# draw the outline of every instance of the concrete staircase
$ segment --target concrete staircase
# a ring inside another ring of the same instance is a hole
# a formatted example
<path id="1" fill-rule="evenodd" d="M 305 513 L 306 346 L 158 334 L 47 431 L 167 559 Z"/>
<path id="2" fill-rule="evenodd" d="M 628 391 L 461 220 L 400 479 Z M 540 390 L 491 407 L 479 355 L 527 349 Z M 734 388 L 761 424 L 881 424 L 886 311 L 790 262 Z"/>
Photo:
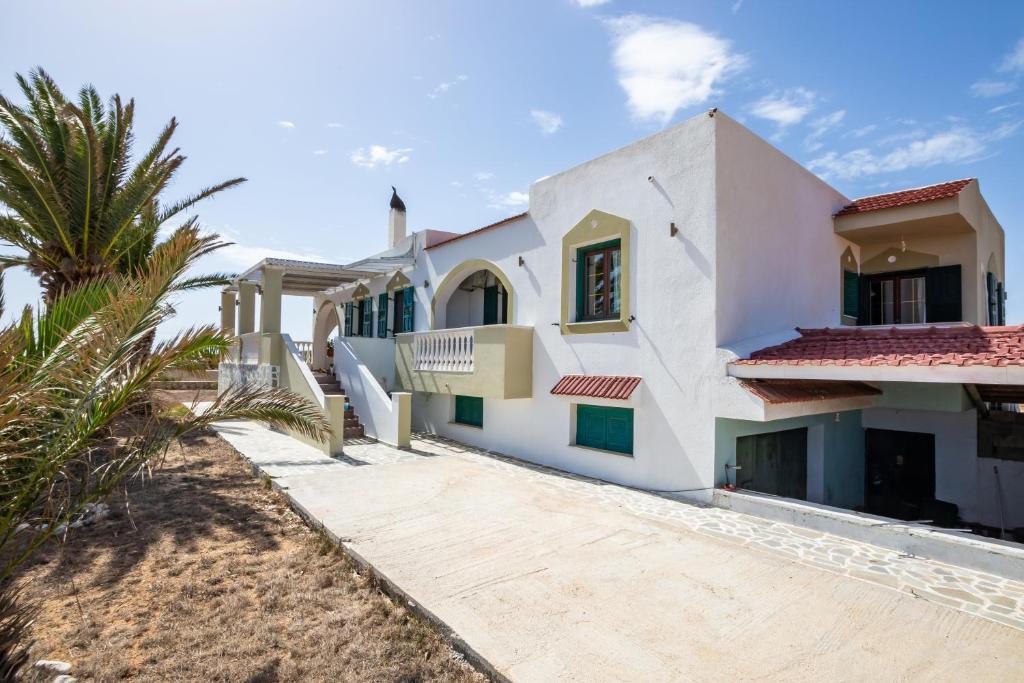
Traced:
<path id="1" fill-rule="evenodd" d="M 327 373 L 314 372 L 313 374 L 320 388 L 326 396 L 345 396 L 345 391 L 335 377 Z M 365 434 L 363 424 L 362 426 L 350 403 L 345 413 L 344 422 L 344 439 L 357 438 L 363 438 Z"/>

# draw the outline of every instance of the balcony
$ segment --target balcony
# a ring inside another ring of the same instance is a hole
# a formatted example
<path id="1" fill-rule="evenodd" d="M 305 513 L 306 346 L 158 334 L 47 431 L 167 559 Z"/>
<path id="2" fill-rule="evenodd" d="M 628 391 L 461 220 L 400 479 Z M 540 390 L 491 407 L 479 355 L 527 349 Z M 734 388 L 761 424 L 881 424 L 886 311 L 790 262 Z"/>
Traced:
<path id="1" fill-rule="evenodd" d="M 396 335 L 396 381 L 406 391 L 459 395 L 503 399 L 528 398 L 532 396 L 532 370 L 533 328 L 529 326 L 501 325 L 485 325 L 402 334 Z"/>

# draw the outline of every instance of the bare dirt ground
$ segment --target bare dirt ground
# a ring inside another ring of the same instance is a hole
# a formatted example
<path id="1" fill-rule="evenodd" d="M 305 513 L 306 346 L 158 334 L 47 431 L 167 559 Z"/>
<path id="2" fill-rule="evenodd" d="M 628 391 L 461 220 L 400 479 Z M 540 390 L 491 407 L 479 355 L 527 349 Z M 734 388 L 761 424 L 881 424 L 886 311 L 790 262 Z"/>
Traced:
<path id="1" fill-rule="evenodd" d="M 483 676 L 469 666 L 428 625 L 383 594 L 319 533 L 312 532 L 265 483 L 256 480 L 235 450 L 212 434 L 201 434 L 172 449 L 152 480 L 131 483 L 126 495 L 111 501 L 111 517 L 79 531 L 63 546 L 54 546 L 23 571 L 27 599 L 38 601 L 42 609 L 32 629 L 34 657 L 69 661 L 78 680 L 338 681 L 483 681 Z"/>

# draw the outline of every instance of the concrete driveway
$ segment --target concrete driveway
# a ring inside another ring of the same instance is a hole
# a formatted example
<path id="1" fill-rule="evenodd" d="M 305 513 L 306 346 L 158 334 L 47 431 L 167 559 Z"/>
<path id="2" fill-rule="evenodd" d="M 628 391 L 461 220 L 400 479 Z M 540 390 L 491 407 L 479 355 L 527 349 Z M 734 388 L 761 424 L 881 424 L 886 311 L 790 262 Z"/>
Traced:
<path id="1" fill-rule="evenodd" d="M 959 577 L 957 569 L 916 559 L 904 566 L 888 551 L 715 509 L 701 508 L 533 467 L 522 467 L 450 444 L 418 441 L 413 455 L 376 444 L 346 445 L 347 462 L 333 461 L 278 440 L 294 441 L 252 425 L 235 423 L 218 431 L 248 458 L 276 478 L 291 498 L 405 593 L 446 624 L 501 675 L 518 681 L 581 680 L 589 681 L 830 680 L 1010 681 L 1024 679 L 1024 629 L 1024 586 L 985 575 Z M 1009 612 L 1003 622 L 967 613 L 1004 614 L 990 607 L 993 601 Z M 980 606 L 973 602 L 988 584 L 999 589 Z M 855 579 L 860 572 L 882 576 L 880 581 Z M 732 526 L 752 529 L 737 536 Z M 919 591 L 905 588 L 920 580 Z"/>

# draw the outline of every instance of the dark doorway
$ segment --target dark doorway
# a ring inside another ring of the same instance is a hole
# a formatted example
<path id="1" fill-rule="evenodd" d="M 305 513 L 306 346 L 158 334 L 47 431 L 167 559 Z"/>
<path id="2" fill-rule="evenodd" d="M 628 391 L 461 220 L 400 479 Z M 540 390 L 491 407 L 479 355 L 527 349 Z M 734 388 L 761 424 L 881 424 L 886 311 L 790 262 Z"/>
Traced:
<path id="1" fill-rule="evenodd" d="M 874 514 L 906 520 L 921 520 L 933 512 L 935 497 L 935 438 L 933 434 L 876 429 L 866 429 L 865 456 L 866 460 L 865 511 Z"/>
<path id="2" fill-rule="evenodd" d="M 740 488 L 806 501 L 807 481 L 807 428 L 798 429 L 739 437 L 736 444 L 737 479 Z"/>

